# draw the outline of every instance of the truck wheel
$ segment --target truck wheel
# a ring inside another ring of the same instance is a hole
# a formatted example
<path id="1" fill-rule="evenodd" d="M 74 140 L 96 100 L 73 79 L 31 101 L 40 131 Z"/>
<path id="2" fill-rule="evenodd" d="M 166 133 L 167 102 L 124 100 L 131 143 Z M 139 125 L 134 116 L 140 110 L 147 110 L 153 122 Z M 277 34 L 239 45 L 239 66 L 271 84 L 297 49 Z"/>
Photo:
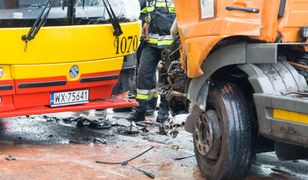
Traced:
<path id="1" fill-rule="evenodd" d="M 235 84 L 229 83 L 218 83 L 211 87 L 208 97 L 207 104 L 207 109 L 196 122 L 194 134 L 194 146 L 197 162 L 203 176 L 208 180 L 233 179 L 243 179 L 249 172 L 254 155 L 254 132 L 250 120 L 252 119 L 247 101 L 242 91 Z"/>

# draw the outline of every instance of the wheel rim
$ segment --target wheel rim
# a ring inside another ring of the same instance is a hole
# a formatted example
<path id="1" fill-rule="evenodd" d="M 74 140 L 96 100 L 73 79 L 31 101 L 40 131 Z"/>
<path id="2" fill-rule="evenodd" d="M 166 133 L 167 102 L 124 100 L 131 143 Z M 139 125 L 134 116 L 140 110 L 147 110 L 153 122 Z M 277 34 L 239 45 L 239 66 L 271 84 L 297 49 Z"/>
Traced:
<path id="1" fill-rule="evenodd" d="M 195 130 L 195 136 L 194 138 L 197 150 L 201 155 L 205 156 L 210 159 L 215 160 L 218 158 L 221 147 L 221 131 L 219 119 L 216 111 L 214 110 L 209 110 L 206 112 L 201 114 L 200 118 L 197 119 Z"/>

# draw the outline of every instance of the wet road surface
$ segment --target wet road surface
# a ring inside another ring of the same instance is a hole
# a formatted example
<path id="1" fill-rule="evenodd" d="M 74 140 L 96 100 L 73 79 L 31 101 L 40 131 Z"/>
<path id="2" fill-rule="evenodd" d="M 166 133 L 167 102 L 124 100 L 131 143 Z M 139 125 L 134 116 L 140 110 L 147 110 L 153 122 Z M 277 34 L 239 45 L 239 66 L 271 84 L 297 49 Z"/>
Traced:
<path id="1" fill-rule="evenodd" d="M 122 129 L 130 124 L 122 118 L 127 114 L 116 114 L 109 111 L 108 118 L 112 123 L 112 127 L 99 130 L 91 128 L 90 129 L 86 121 L 83 126 L 75 121 L 64 120 L 74 115 L 71 113 L 66 113 L 44 116 L 36 116 L 6 119 L 0 120 L 0 179 L 145 179 L 149 177 L 130 166 L 102 164 L 94 163 L 98 160 L 112 162 L 124 161 L 139 154 L 144 151 L 153 146 L 153 149 L 128 164 L 155 175 L 156 179 L 202 179 L 194 158 L 189 158 L 181 160 L 173 160 L 178 157 L 184 157 L 193 155 L 193 148 L 191 135 L 180 128 L 179 135 L 175 138 L 168 136 L 157 135 L 158 127 L 152 124 L 138 134 L 133 133 L 129 134 Z M 257 160 L 253 165 L 249 179 L 308 179 L 308 161 L 284 162 L 279 162 L 274 153 L 265 153 L 257 155 Z M 87 119 L 98 119 L 92 111 Z M 149 119 L 154 123 L 153 117 Z M 12 158 L 17 160 L 6 160 Z M 80 128 L 76 128 L 77 123 Z"/>

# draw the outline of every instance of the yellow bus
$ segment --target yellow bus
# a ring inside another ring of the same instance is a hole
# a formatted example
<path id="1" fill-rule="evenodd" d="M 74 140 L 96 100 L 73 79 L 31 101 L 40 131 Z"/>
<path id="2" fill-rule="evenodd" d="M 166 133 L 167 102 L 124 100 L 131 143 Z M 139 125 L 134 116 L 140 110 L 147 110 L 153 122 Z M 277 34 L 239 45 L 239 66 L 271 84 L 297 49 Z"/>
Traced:
<path id="1" fill-rule="evenodd" d="M 123 95 L 112 95 L 112 90 L 119 77 L 123 62 L 123 57 L 132 53 L 137 50 L 141 31 L 141 25 L 139 19 L 139 0 L 0 0 L 0 35 L 1 39 L 0 50 L 0 117 L 7 117 L 59 112 L 120 107 L 135 106 L 137 102 L 126 99 Z"/>

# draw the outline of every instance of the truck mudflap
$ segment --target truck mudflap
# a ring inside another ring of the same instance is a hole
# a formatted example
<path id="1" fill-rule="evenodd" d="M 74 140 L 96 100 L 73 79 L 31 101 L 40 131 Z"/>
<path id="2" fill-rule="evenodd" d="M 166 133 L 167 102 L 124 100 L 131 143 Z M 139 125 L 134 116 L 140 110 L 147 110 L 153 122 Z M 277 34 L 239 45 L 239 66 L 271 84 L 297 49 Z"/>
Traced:
<path id="1" fill-rule="evenodd" d="M 56 113 L 61 112 L 80 111 L 94 109 L 101 109 L 114 108 L 131 107 L 139 105 L 136 101 L 128 98 L 124 95 L 116 95 L 118 96 L 113 96 L 109 98 L 99 99 L 95 100 L 91 100 L 90 102 L 85 104 L 68 106 L 58 107 L 53 108 L 49 106 L 39 106 L 35 107 L 25 108 L 18 109 L 11 111 L 0 112 L 0 118 L 13 117 L 17 116 L 32 115 L 41 114 Z"/>
<path id="2" fill-rule="evenodd" d="M 308 147 L 308 98 L 298 94 L 280 95 L 271 95 L 258 93 L 254 95 L 254 100 L 256 104 L 257 115 L 259 120 L 259 130 L 260 134 L 266 137 L 277 141 L 299 145 Z"/>

